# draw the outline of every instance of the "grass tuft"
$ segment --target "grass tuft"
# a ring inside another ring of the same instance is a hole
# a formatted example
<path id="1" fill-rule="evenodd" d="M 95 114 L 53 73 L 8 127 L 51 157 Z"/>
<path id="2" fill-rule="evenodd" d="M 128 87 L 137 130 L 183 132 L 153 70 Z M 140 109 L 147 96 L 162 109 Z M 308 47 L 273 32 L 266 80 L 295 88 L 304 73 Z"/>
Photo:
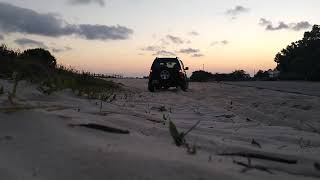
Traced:
<path id="1" fill-rule="evenodd" d="M 175 124 L 170 120 L 169 123 L 169 127 L 170 133 L 175 143 L 178 147 L 184 145 L 186 143 L 185 138 L 185 136 L 183 132 L 179 132 Z"/>
<path id="2" fill-rule="evenodd" d="M 176 126 L 172 120 L 169 120 L 169 130 L 172 137 L 177 147 L 183 146 L 187 149 L 187 153 L 193 155 L 195 155 L 197 153 L 197 149 L 196 145 L 194 145 L 190 146 L 187 142 L 185 138 L 191 131 L 199 125 L 200 121 L 199 121 L 193 126 L 185 133 L 183 132 L 179 132 L 179 131 Z"/>

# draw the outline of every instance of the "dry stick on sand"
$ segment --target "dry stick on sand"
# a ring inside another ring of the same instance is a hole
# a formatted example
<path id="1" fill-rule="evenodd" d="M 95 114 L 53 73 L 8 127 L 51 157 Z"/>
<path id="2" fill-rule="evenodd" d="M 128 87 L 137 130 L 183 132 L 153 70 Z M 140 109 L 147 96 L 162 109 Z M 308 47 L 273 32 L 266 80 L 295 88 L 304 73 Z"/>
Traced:
<path id="1" fill-rule="evenodd" d="M 8 113 L 12 113 L 20 111 L 32 110 L 37 109 L 43 109 L 50 108 L 50 106 L 39 106 L 23 105 L 16 105 L 18 106 L 8 107 L 0 108 L 0 112 Z"/>
<path id="2" fill-rule="evenodd" d="M 147 120 L 154 123 L 160 123 L 158 124 L 162 123 L 161 124 L 165 122 L 161 120 L 150 119 L 152 118 L 148 118 L 145 120 Z"/>
<path id="3" fill-rule="evenodd" d="M 320 130 L 319 130 L 308 123 L 303 123 L 310 128 L 310 130 L 311 128 L 313 132 L 320 134 Z"/>
<path id="4" fill-rule="evenodd" d="M 318 162 L 314 163 L 315 170 L 316 168 L 319 172 L 320 170 L 320 163 L 316 163 Z"/>
<path id="5" fill-rule="evenodd" d="M 251 144 L 256 146 L 260 148 L 262 148 L 260 144 L 261 143 L 259 143 L 254 139 L 253 138 Z"/>
<path id="6" fill-rule="evenodd" d="M 191 127 L 185 134 L 184 132 L 184 137 L 188 134 L 195 128 L 200 124 L 201 120 L 199 120 L 196 124 Z"/>
<path id="7" fill-rule="evenodd" d="M 278 162 L 282 163 L 291 164 L 296 164 L 299 162 L 296 160 L 288 159 L 277 157 L 269 156 L 260 154 L 252 153 L 238 152 L 240 153 L 225 153 L 219 154 L 217 155 L 224 156 L 238 156 L 248 158 L 252 158 L 266 160 Z"/>
<path id="8" fill-rule="evenodd" d="M 87 123 L 89 124 L 69 124 L 70 127 L 77 127 L 75 126 L 84 127 L 86 128 L 98 130 L 111 133 L 122 134 L 128 134 L 131 133 L 127 130 L 124 130 L 120 129 L 107 126 L 91 123 Z"/>
<path id="9" fill-rule="evenodd" d="M 262 171 L 269 172 L 267 173 L 273 174 L 269 169 L 263 166 L 256 165 L 252 165 L 251 163 L 251 159 L 249 157 L 248 160 L 248 164 L 246 164 L 242 162 L 236 161 L 235 160 L 232 162 L 238 165 L 246 167 L 240 172 L 246 173 L 244 172 L 247 172 L 249 170 L 256 169 Z"/>

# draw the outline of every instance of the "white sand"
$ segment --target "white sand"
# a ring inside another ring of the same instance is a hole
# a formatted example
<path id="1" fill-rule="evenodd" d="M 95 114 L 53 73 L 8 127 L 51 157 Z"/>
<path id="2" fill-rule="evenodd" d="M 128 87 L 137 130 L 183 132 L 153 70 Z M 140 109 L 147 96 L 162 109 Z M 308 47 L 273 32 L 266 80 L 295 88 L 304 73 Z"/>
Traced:
<path id="1" fill-rule="evenodd" d="M 213 179 L 221 180 L 228 179 L 274 179 L 319 179 L 320 171 L 314 167 L 314 162 L 320 162 L 320 98 L 316 97 L 248 87 L 210 83 L 191 83 L 191 89 L 187 92 L 172 90 L 153 93 L 147 92 L 146 80 L 114 80 L 125 85 L 130 92 L 118 94 L 117 100 L 111 103 L 104 103 L 103 108 L 104 115 L 99 115 L 99 106 L 96 100 L 89 100 L 77 97 L 68 91 L 60 92 L 49 96 L 43 95 L 33 86 L 27 83 L 19 84 L 16 102 L 21 106 L 35 107 L 39 108 L 7 113 L 3 109 L 11 106 L 7 99 L 7 95 L 0 95 L 0 180 L 27 180 L 31 179 L 48 180 L 68 180 L 72 179 L 83 180 L 117 179 L 121 180 L 130 179 L 144 180 L 163 179 L 192 179 L 196 180 Z M 298 160 L 297 164 L 291 165 L 263 160 L 251 159 L 252 166 L 261 165 L 270 170 L 273 174 L 255 169 L 242 173 L 243 167 L 233 163 L 233 160 L 247 163 L 247 159 L 238 157 L 222 157 L 218 153 L 248 152 L 289 159 Z M 186 130 L 200 119 L 200 125 L 187 136 L 187 141 L 198 146 L 196 155 L 189 155 L 183 147 L 178 148 L 174 144 L 168 130 L 168 123 L 162 119 L 164 114 L 172 119 L 180 130 Z M 130 135 L 107 133 L 81 127 L 71 127 L 67 124 L 88 123 L 90 122 L 130 130 Z M 280 86 L 288 91 L 301 87 L 305 83 L 296 83 L 296 85 Z M 0 80 L 0 86 L 4 85 L 7 92 L 11 89 L 11 82 Z M 260 144 L 261 148 L 251 144 L 252 138 Z M 161 106 L 165 106 L 168 111 L 162 112 L 158 111 Z M 320 91 L 319 85 L 313 86 Z"/>

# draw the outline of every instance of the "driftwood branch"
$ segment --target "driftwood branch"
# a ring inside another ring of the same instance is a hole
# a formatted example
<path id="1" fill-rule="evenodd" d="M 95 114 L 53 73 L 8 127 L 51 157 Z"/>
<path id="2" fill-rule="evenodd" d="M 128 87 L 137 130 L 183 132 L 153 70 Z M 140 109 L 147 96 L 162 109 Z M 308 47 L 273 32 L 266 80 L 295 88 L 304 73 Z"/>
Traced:
<path id="1" fill-rule="evenodd" d="M 273 174 L 269 169 L 263 166 L 255 165 L 251 165 L 251 163 L 246 164 L 242 162 L 237 161 L 233 161 L 233 163 L 234 163 L 241 166 L 246 167 L 240 172 L 244 172 L 243 173 L 248 171 L 249 170 L 256 169 L 262 171 L 267 172 L 271 174 Z"/>
<path id="2" fill-rule="evenodd" d="M 98 130 L 111 133 L 122 134 L 127 134 L 131 133 L 127 130 L 124 130 L 120 129 L 107 126 L 91 123 L 87 124 L 69 124 L 70 127 L 74 127 L 78 126 L 79 127 L 83 127 L 91 129 Z"/>
<path id="3" fill-rule="evenodd" d="M 200 124 L 201 120 L 199 120 L 196 124 L 189 129 L 186 133 L 183 133 L 184 138 L 188 133 L 189 133 Z"/>
<path id="4" fill-rule="evenodd" d="M 269 156 L 261 154 L 251 153 L 240 152 L 236 153 L 225 153 L 219 154 L 217 155 L 224 156 L 238 156 L 248 158 L 260 159 L 265 160 L 273 161 L 282 163 L 291 164 L 297 164 L 298 161 L 296 160 L 288 159 L 277 157 Z"/>

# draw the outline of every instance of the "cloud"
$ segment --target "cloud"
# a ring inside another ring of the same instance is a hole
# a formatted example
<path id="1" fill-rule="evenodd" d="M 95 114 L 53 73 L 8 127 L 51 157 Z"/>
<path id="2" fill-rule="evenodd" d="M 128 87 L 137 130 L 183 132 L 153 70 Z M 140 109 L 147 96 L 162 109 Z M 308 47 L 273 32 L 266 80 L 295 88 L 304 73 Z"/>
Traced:
<path id="1" fill-rule="evenodd" d="M 0 40 L 4 40 L 4 36 L 0 34 Z"/>
<path id="2" fill-rule="evenodd" d="M 44 44 L 44 42 L 34 40 L 26 38 L 19 38 L 21 39 L 16 39 L 14 42 L 19 45 L 23 47 L 31 46 L 35 47 L 33 46 L 37 47 L 47 49 L 49 48 Z"/>
<path id="3" fill-rule="evenodd" d="M 133 32 L 132 30 L 126 27 L 117 25 L 117 26 L 94 25 L 85 24 L 80 24 L 75 32 L 75 33 L 86 38 L 86 39 L 93 40 L 99 39 L 102 40 L 121 40 L 128 39 L 130 34 L 134 33 Z"/>
<path id="4" fill-rule="evenodd" d="M 194 36 L 198 36 L 199 34 L 199 33 L 195 31 L 192 31 L 187 34 Z"/>
<path id="5" fill-rule="evenodd" d="M 198 53 L 196 53 L 191 56 L 193 57 L 203 57 L 205 55 Z"/>
<path id="6" fill-rule="evenodd" d="M 272 23 L 272 22 L 264 18 L 260 18 L 259 25 L 264 26 L 271 25 Z"/>
<path id="7" fill-rule="evenodd" d="M 56 53 L 58 53 L 72 50 L 72 48 L 70 47 L 66 47 L 68 46 L 61 48 L 51 48 L 52 51 Z"/>
<path id="8" fill-rule="evenodd" d="M 191 54 L 191 57 L 203 57 L 204 56 L 202 53 L 201 54 L 199 49 L 187 48 L 186 49 L 182 49 L 179 51 L 178 52 L 178 53 L 187 54 Z"/>
<path id="9" fill-rule="evenodd" d="M 199 49 L 187 48 L 186 49 L 182 49 L 178 52 L 180 53 L 189 54 L 195 53 L 199 53 L 201 51 Z"/>
<path id="10" fill-rule="evenodd" d="M 183 44 L 184 42 L 180 37 L 169 35 L 166 36 L 167 38 L 168 39 L 173 43 L 176 44 Z"/>
<path id="11" fill-rule="evenodd" d="M 0 3 L 0 29 L 5 33 L 19 33 L 32 34 L 52 37 L 56 37 L 72 35 L 76 35 L 83 38 L 90 40 L 123 40 L 128 39 L 131 34 L 133 34 L 133 30 L 123 26 L 118 25 L 116 26 L 96 25 L 84 24 L 71 24 L 53 14 L 42 14 L 26 8 L 22 8 L 5 3 Z"/>
<path id="12" fill-rule="evenodd" d="M 144 48 L 141 48 L 142 51 L 159 51 L 164 47 L 156 46 L 148 46 Z"/>
<path id="13" fill-rule="evenodd" d="M 271 31 L 280 30 L 285 29 L 289 29 L 289 25 L 288 25 L 283 22 L 279 22 L 278 26 L 274 26 L 271 24 L 270 24 L 266 26 L 266 30 Z"/>
<path id="14" fill-rule="evenodd" d="M 157 51 L 157 52 L 152 55 L 154 56 L 176 56 L 176 54 L 172 52 L 164 50 L 159 50 L 161 51 Z"/>
<path id="15" fill-rule="evenodd" d="M 225 40 L 224 40 L 220 42 L 222 43 L 220 44 L 226 45 L 230 43 L 229 41 Z"/>
<path id="16" fill-rule="evenodd" d="M 248 8 L 246 8 L 242 6 L 239 5 L 235 7 L 227 10 L 225 13 L 227 15 L 232 17 L 232 19 L 234 19 L 239 15 L 243 13 L 249 12 L 250 9 Z"/>
<path id="17" fill-rule="evenodd" d="M 73 49 L 71 47 L 67 47 L 67 46 L 61 48 L 53 47 L 48 47 L 44 42 L 40 41 L 38 41 L 26 38 L 19 38 L 14 41 L 15 43 L 22 47 L 30 47 L 41 48 L 50 50 L 55 53 L 61 53 L 59 52 L 69 51 Z"/>
<path id="18" fill-rule="evenodd" d="M 103 0 L 69 0 L 69 4 L 76 5 L 83 5 L 93 3 L 95 3 L 101 6 L 105 6 L 105 1 Z"/>
<path id="19" fill-rule="evenodd" d="M 210 45 L 210 46 L 214 46 L 219 44 L 219 42 L 217 41 L 213 41 Z"/>
<path id="20" fill-rule="evenodd" d="M 313 26 L 308 22 L 306 21 L 300 21 L 302 22 L 295 23 L 291 25 L 292 30 L 297 31 L 304 30 L 309 28 Z"/>
<path id="21" fill-rule="evenodd" d="M 222 46 L 230 44 L 230 41 L 226 40 L 221 40 L 223 41 L 215 41 L 210 44 L 210 46 L 222 45 Z"/>
<path id="22" fill-rule="evenodd" d="M 307 29 L 313 26 L 311 24 L 307 21 L 303 21 L 295 23 L 286 23 L 282 21 L 279 22 L 278 25 L 274 26 L 272 22 L 273 21 L 268 20 L 264 18 L 261 18 L 259 22 L 259 26 L 260 25 L 265 27 L 265 30 L 270 31 L 285 30 L 289 30 L 298 31 Z"/>
<path id="23" fill-rule="evenodd" d="M 161 37 L 160 42 L 162 46 L 166 46 L 170 44 L 166 39 L 162 38 Z"/>

